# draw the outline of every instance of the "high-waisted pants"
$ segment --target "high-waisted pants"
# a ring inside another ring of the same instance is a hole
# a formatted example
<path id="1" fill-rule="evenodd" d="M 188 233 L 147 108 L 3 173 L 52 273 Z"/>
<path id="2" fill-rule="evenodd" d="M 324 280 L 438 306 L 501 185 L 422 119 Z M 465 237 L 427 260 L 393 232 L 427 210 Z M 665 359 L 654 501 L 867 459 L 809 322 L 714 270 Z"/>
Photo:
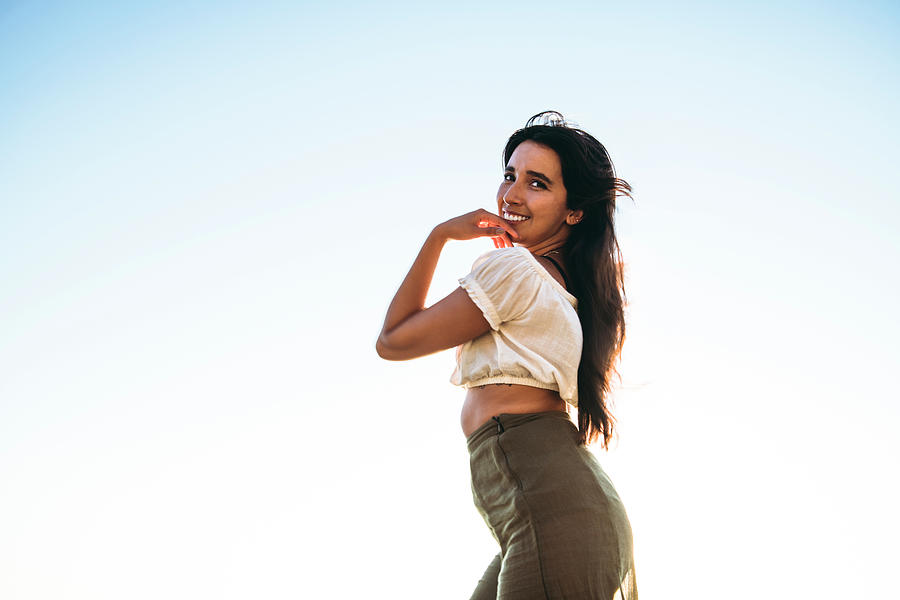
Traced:
<path id="1" fill-rule="evenodd" d="M 613 485 L 591 452 L 577 441 L 578 430 L 565 411 L 551 411 L 525 414 L 500 414 L 485 423 L 468 437 L 473 498 L 476 506 L 500 546 L 500 551 L 488 567 L 470 600 L 637 600 L 631 529 L 624 507 Z"/>

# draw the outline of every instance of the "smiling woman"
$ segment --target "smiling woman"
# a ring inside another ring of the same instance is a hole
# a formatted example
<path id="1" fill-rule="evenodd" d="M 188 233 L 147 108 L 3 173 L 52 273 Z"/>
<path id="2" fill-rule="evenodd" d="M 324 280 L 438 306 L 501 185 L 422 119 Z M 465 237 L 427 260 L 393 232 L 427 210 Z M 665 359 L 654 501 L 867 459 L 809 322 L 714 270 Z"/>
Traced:
<path id="1" fill-rule="evenodd" d="M 581 210 L 572 211 L 567 207 L 566 198 L 567 194 L 562 175 L 562 169 L 558 154 L 548 147 L 527 139 L 512 152 L 505 169 L 504 177 L 497 194 L 498 209 L 504 220 L 516 224 L 512 226 L 518 235 L 517 242 L 526 246 L 531 240 L 537 244 L 530 251 L 539 256 L 561 246 L 568 236 L 570 227 L 578 223 L 584 214 Z"/>
<path id="2" fill-rule="evenodd" d="M 432 230 L 389 307 L 376 347 L 380 357 L 402 361 L 459 345 L 458 362 L 450 382 L 468 389 L 460 418 L 470 456 L 473 499 L 501 549 L 475 589 L 472 599 L 583 598 L 637 600 L 631 527 L 623 505 L 613 485 L 586 445 L 600 438 L 605 447 L 613 432 L 613 419 L 607 406 L 609 379 L 624 342 L 624 294 L 622 264 L 613 222 L 617 194 L 629 195 L 630 186 L 616 177 L 604 146 L 586 132 L 567 125 L 560 114 L 552 111 L 538 114 L 509 138 L 504 153 L 504 173 L 497 195 L 498 215 L 479 209 L 440 224 Z M 447 240 L 464 240 L 492 236 L 497 249 L 479 258 L 454 292 L 427 309 L 424 302 L 442 249 Z M 569 406 L 578 411 L 578 427 L 569 418 Z"/>

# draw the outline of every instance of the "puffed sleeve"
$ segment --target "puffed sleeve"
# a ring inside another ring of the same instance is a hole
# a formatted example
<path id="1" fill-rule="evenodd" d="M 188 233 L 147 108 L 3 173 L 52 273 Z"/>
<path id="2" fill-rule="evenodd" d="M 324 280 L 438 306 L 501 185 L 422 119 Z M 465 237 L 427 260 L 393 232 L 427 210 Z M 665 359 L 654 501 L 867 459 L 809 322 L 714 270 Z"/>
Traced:
<path id="1" fill-rule="evenodd" d="M 541 284 L 540 278 L 536 273 L 532 259 L 524 254 L 527 250 L 519 247 L 496 249 L 483 255 L 476 260 L 470 273 L 459 280 L 461 286 L 484 315 L 493 330 L 498 330 L 501 323 L 514 320 L 522 316 L 533 305 Z"/>

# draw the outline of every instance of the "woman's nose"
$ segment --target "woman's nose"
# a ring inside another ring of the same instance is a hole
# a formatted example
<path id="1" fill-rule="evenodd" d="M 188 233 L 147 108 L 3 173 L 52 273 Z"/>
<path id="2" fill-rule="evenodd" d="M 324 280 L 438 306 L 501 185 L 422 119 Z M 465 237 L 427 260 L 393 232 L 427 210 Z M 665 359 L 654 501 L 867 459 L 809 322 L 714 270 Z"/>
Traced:
<path id="1" fill-rule="evenodd" d="M 516 182 L 508 188 L 503 196 L 503 200 L 506 204 L 511 205 L 520 203 L 520 192 L 518 186 Z"/>

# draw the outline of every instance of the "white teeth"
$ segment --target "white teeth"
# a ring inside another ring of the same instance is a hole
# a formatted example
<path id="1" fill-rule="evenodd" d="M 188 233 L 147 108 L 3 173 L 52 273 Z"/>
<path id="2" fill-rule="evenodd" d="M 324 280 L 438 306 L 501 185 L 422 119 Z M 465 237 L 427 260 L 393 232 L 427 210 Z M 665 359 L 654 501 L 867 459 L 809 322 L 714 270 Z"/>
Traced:
<path id="1" fill-rule="evenodd" d="M 526 220 L 530 218 L 525 216 L 516 215 L 503 211 L 502 216 L 505 220 L 517 222 Z"/>

